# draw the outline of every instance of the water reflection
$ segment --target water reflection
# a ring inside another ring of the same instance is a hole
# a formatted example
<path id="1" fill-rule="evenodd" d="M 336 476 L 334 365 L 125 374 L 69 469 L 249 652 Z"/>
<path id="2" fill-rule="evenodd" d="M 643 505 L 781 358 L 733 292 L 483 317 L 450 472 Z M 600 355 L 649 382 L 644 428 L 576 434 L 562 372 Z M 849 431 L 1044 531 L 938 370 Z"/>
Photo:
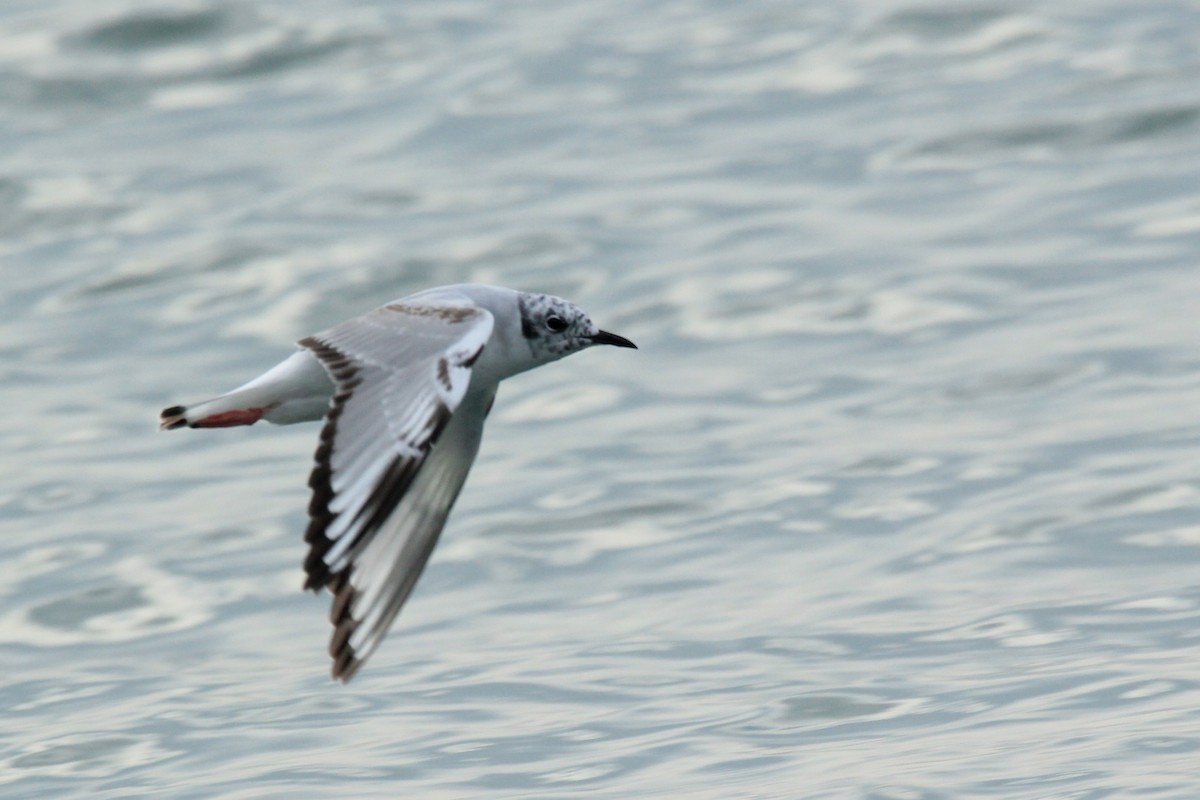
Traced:
<path id="1" fill-rule="evenodd" d="M 1196 376 L 1196 125 L 1192 61 L 1198 18 L 1182 4 L 1071 7 L 752 3 L 391 4 L 111 7 L 61 0 L 0 9 L 0 239 L 6 290 L 0 294 L 0 438 L 9 461 L 0 501 L 6 579 L 0 642 L 7 663 L 5 796 L 96 795 L 396 797 L 662 796 L 929 798 L 1187 794 L 1194 777 L 1197 595 Z M 257 428 L 169 442 L 152 434 L 154 411 L 176 398 L 209 394 L 274 364 L 299 336 L 421 287 L 469 279 L 570 295 L 644 347 L 636 363 L 594 356 L 506 383 L 473 476 L 410 606 L 358 685 L 334 688 L 325 677 L 326 601 L 299 592 L 307 472 L 316 430 Z"/>

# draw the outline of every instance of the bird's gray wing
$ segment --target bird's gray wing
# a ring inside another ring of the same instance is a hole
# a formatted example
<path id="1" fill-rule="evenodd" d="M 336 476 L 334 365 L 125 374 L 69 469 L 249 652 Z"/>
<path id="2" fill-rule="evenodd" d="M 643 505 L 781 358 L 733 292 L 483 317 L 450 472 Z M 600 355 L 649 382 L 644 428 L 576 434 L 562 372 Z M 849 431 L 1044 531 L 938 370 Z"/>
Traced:
<path id="1" fill-rule="evenodd" d="M 445 302 L 401 302 L 383 307 L 299 342 L 324 364 L 337 388 L 325 417 L 309 483 L 312 490 L 307 533 L 306 587 L 315 591 L 327 586 L 335 595 L 331 615 L 336 630 L 331 644 L 335 678 L 347 679 L 381 639 L 424 567 L 473 459 L 474 446 L 465 458 L 452 452 L 455 442 L 435 447 L 467 393 L 473 365 L 492 334 L 493 316 L 464 299 Z M 455 426 L 482 429 L 483 413 L 475 424 Z"/>

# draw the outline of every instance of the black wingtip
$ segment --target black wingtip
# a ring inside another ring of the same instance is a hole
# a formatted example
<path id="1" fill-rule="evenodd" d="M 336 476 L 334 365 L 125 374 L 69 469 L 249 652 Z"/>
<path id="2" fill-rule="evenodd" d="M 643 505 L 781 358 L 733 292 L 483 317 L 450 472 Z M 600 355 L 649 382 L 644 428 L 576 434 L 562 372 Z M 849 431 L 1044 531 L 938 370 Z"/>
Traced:
<path id="1" fill-rule="evenodd" d="M 333 680 L 338 681 L 344 684 L 349 682 L 359 669 L 363 662 L 349 642 L 350 637 L 360 623 L 348 618 L 343 618 L 340 622 L 336 622 L 334 632 L 330 640 L 328 651 L 333 661 L 331 668 L 331 676 Z M 335 615 L 341 615 L 338 610 L 339 600 L 343 601 L 343 607 L 351 592 L 343 592 L 334 600 Z"/>
<path id="2" fill-rule="evenodd" d="M 361 661 L 350 656 L 336 659 L 331 669 L 331 675 L 332 679 L 345 685 L 354 677 L 362 663 Z"/>

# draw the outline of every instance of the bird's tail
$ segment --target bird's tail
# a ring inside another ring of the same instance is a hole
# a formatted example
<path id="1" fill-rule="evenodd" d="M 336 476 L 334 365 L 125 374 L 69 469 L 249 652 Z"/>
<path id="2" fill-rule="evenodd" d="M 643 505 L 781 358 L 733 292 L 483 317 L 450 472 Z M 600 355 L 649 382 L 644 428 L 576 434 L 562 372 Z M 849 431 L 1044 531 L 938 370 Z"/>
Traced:
<path id="1" fill-rule="evenodd" d="M 187 413 L 187 407 L 180 405 L 164 408 L 160 413 L 159 422 L 159 431 L 172 430 L 178 428 L 188 426 Z"/>
<path id="2" fill-rule="evenodd" d="M 274 424 L 286 424 L 323 419 L 336 388 L 324 367 L 307 349 L 298 351 L 260 376 L 238 388 L 212 399 L 195 404 L 171 406 L 160 413 L 159 430 L 170 430 L 183 427 L 212 428 L 251 425 L 263 418 Z"/>
<path id="3" fill-rule="evenodd" d="M 159 423 L 159 430 L 171 430 L 184 427 L 199 428 L 214 428 L 250 425 L 260 420 L 269 409 L 248 404 L 243 392 L 236 391 L 229 394 L 189 406 L 179 405 L 166 408 L 160 412 Z"/>

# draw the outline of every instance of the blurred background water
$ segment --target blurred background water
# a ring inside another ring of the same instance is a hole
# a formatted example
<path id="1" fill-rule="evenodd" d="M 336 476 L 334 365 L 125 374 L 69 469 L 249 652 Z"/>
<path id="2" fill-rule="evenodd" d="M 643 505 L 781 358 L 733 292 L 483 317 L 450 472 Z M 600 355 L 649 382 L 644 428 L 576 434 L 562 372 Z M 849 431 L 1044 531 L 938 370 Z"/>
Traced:
<path id="1" fill-rule="evenodd" d="M 1200 792 L 1200 354 L 1200 4 L 717 0 L 111 2 L 9 0 L 0 7 L 0 424 L 2 797 L 351 798 L 1195 798 Z M 307 474 L 316 426 L 154 433 L 159 408 L 223 392 L 278 361 L 299 337 L 414 290 L 465 280 L 567 295 L 643 349 L 587 353 L 505 384 L 473 475 L 416 594 L 370 665 L 346 688 L 327 679 L 327 600 L 300 593 Z"/>

